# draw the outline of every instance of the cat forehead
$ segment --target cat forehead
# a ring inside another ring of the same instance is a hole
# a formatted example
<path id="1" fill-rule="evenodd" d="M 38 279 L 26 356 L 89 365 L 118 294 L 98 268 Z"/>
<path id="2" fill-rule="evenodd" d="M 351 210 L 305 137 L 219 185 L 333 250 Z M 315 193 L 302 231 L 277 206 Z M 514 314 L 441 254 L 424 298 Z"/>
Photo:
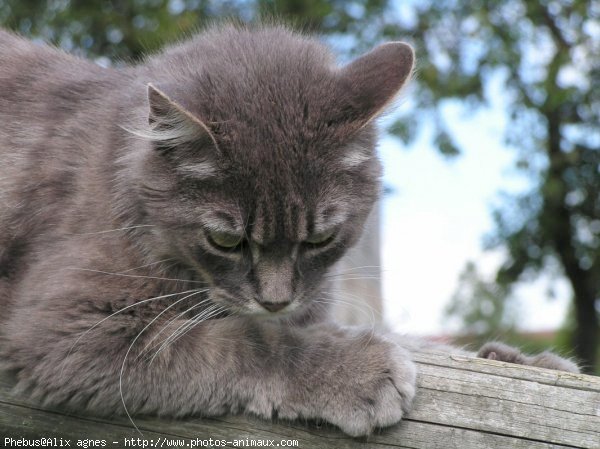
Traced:
<path id="1" fill-rule="evenodd" d="M 337 67 L 330 51 L 315 39 L 302 37 L 283 28 L 276 27 L 252 32 L 238 29 L 221 30 L 218 36 L 204 35 L 171 52 L 167 51 L 163 59 L 157 59 L 157 84 L 192 115 L 199 118 L 224 139 L 232 141 L 267 138 L 283 141 L 297 131 L 310 127 L 312 133 L 320 126 L 320 122 L 336 104 L 335 81 Z M 178 67 L 178 72 L 170 70 L 161 76 L 160 67 Z M 219 45 L 215 46 L 214 37 L 219 38 Z"/>
<path id="2" fill-rule="evenodd" d="M 239 235 L 251 232 L 251 238 L 258 243 L 263 244 L 275 239 L 286 238 L 293 240 L 304 240 L 311 234 L 324 232 L 335 228 L 343 224 L 349 216 L 349 211 L 347 205 L 326 203 L 319 205 L 313 210 L 298 205 L 290 207 L 278 207 L 275 202 L 269 204 L 264 202 L 258 204 L 255 210 L 247 213 L 241 212 L 241 207 L 224 204 L 220 207 L 216 203 L 202 214 L 201 221 L 202 226 L 208 231 Z"/>
<path id="3" fill-rule="evenodd" d="M 223 150 L 235 152 L 235 157 L 260 156 L 275 151 L 281 154 L 292 151 L 308 151 L 320 142 L 325 142 L 348 137 L 338 128 L 330 126 L 330 110 L 337 104 L 334 98 L 327 98 L 329 88 L 315 85 L 301 87 L 297 85 L 293 88 L 283 79 L 271 80 L 259 79 L 240 82 L 230 79 L 233 86 L 208 95 L 201 93 L 193 96 L 188 107 L 193 114 L 205 121 Z"/>

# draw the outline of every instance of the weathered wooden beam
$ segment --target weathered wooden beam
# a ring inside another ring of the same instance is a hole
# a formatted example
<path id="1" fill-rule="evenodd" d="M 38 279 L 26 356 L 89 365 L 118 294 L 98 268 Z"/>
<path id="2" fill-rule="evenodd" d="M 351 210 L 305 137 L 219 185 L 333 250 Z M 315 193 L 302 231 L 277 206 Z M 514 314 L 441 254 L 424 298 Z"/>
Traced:
<path id="1" fill-rule="evenodd" d="M 445 449 L 518 448 L 600 448 L 600 378 L 508 364 L 501 362 L 445 354 L 421 353 L 414 356 L 419 366 L 419 389 L 414 409 L 402 423 L 389 429 L 384 429 L 366 439 L 353 439 L 328 426 L 313 423 L 265 422 L 248 416 L 231 416 L 214 419 L 163 420 L 155 418 L 135 418 L 143 438 L 126 418 L 106 419 L 71 414 L 35 405 L 27 399 L 11 396 L 11 380 L 5 374 L 0 379 L 0 446 L 4 446 L 7 437 L 30 439 L 44 437 L 70 439 L 72 447 L 77 447 L 77 441 L 89 439 L 104 440 L 107 447 L 133 447 L 132 441 L 152 447 L 171 447 L 174 440 L 180 440 L 180 447 L 192 447 L 213 438 L 213 447 L 219 447 L 222 440 L 228 441 L 241 440 L 250 444 L 272 440 L 276 446 L 282 440 L 297 440 L 297 447 L 304 449 L 341 448 L 441 448 Z"/>

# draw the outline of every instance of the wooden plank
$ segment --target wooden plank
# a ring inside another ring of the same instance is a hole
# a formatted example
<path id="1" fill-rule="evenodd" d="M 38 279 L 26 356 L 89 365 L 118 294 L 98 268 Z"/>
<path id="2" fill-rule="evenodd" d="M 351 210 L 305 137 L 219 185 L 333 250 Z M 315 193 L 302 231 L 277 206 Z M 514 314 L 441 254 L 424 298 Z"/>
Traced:
<path id="1" fill-rule="evenodd" d="M 570 387 L 577 389 L 589 389 L 596 392 L 600 391 L 600 377 L 594 376 L 542 369 L 486 359 L 475 358 L 457 354 L 444 354 L 433 352 L 422 352 L 414 355 L 414 360 L 419 364 L 431 365 L 463 370 L 469 370 L 480 373 L 486 373 L 509 378 L 520 379 L 552 385 Z"/>
<path id="2" fill-rule="evenodd" d="M 117 423 L 38 410 L 9 405 L 0 411 L 0 425 L 9 424 L 0 434 L 3 442 L 6 437 L 31 439 L 40 437 L 69 439 L 74 441 L 87 439 L 106 440 L 111 447 L 123 447 L 126 440 L 141 438 L 149 442 L 155 442 L 160 439 L 183 442 L 182 448 L 197 438 L 219 440 L 260 440 L 264 441 L 297 440 L 299 448 L 308 449 L 337 448 L 358 449 L 367 444 L 369 448 L 414 448 L 477 449 L 487 447 L 502 448 L 506 447 L 539 449 L 554 448 L 567 448 L 573 446 L 554 445 L 523 439 L 518 439 L 507 436 L 490 434 L 459 428 L 407 420 L 392 430 L 385 430 L 378 434 L 365 439 L 352 439 L 330 428 L 318 428 L 313 425 L 297 427 L 289 423 L 266 424 L 250 419 L 239 417 L 168 422 L 144 419 L 135 421 L 143 436 L 125 422 Z M 9 415 L 10 419 L 6 423 L 2 415 Z"/>
<path id="3" fill-rule="evenodd" d="M 383 429 L 366 439 L 353 439 L 329 426 L 312 423 L 280 422 L 270 423 L 246 416 L 230 416 L 214 419 L 160 420 L 156 418 L 136 418 L 135 422 L 147 443 L 168 440 L 171 444 L 180 439 L 181 447 L 189 447 L 197 439 L 259 441 L 298 440 L 298 448 L 392 448 L 439 449 L 522 448 L 600 448 L 600 378 L 552 371 L 460 356 L 430 353 L 422 353 L 415 356 L 419 367 L 419 390 L 413 411 L 401 424 L 388 429 Z M 23 438 L 56 437 L 74 440 L 95 439 L 107 441 L 107 447 L 126 447 L 125 438 L 142 438 L 126 418 L 105 419 L 71 414 L 35 405 L 26 398 L 10 396 L 11 380 L 3 374 L 0 378 L 0 435 L 2 443 L 6 437 Z"/>
<path id="4" fill-rule="evenodd" d="M 600 445 L 599 433 L 600 429 L 600 391 L 572 388 L 546 384 L 535 381 L 508 378 L 503 374 L 482 376 L 481 373 L 463 369 L 442 369 L 438 366 L 428 365 L 421 365 L 420 394 L 418 401 L 425 403 L 426 407 L 417 405 L 410 417 L 424 421 L 510 435 L 555 443 L 566 444 L 575 442 L 585 447 Z M 544 375 L 554 376 L 557 383 L 562 373 L 549 372 Z M 590 417 L 596 419 L 580 419 L 583 417 Z"/>

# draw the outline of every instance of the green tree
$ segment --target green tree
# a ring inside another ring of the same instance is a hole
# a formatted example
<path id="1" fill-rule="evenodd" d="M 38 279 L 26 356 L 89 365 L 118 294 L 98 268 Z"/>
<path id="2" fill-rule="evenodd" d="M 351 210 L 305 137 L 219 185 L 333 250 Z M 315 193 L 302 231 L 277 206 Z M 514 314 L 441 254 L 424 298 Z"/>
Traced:
<path id="1" fill-rule="evenodd" d="M 518 168 L 527 173 L 535 186 L 526 194 L 508 197 L 503 207 L 495 212 L 496 230 L 487 242 L 489 248 L 505 248 L 507 256 L 497 275 L 497 282 L 505 287 L 514 284 L 525 275 L 541 274 L 552 261 L 558 261 L 573 290 L 576 325 L 573 340 L 576 355 L 587 369 L 595 366 L 600 337 L 599 328 L 600 274 L 600 8 L 596 1 L 570 0 L 514 1 L 510 2 L 452 0 L 441 2 L 422 2 L 416 7 L 410 28 L 417 39 L 417 54 L 433 56 L 421 62 L 418 80 L 419 92 L 415 94 L 419 114 L 434 112 L 437 117 L 440 106 L 449 98 L 464 99 L 471 108 L 486 104 L 485 87 L 492 77 L 502 77 L 510 118 L 505 141 L 518 152 Z M 442 124 L 438 121 L 438 143 L 450 153 L 458 151 Z"/>
<path id="2" fill-rule="evenodd" d="M 123 60 L 128 61 L 135 60 L 169 42 L 174 41 L 209 23 L 224 19 L 247 21 L 263 18 L 277 17 L 296 25 L 302 29 L 329 34 L 343 34 L 354 37 L 357 42 L 364 42 L 380 35 L 382 17 L 388 6 L 388 0 L 365 0 L 350 2 L 343 0 L 226 0 L 218 2 L 207 0 L 50 0 L 43 2 L 37 0 L 0 0 L 0 24 L 27 36 L 40 37 L 70 51 L 88 56 L 103 56 L 115 61 Z"/>
<path id="3" fill-rule="evenodd" d="M 461 333 L 477 339 L 478 347 L 486 341 L 493 339 L 499 339 L 506 340 L 507 336 L 512 336 L 517 319 L 516 312 L 510 302 L 506 300 L 510 294 L 509 288 L 496 282 L 484 280 L 474 263 L 469 262 L 461 274 L 459 281 L 459 287 L 444 311 L 448 316 L 458 318 L 461 323 Z"/>

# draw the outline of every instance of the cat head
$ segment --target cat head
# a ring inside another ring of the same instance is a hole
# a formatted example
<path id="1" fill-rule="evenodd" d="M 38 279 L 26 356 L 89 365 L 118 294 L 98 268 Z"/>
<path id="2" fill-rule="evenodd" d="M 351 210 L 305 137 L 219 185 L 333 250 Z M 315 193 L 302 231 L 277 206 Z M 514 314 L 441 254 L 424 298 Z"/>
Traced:
<path id="1" fill-rule="evenodd" d="M 139 191 L 146 217 L 156 230 L 157 248 L 197 271 L 210 287 L 210 299 L 238 313 L 279 314 L 300 310 L 314 298 L 326 272 L 359 238 L 364 222 L 379 194 L 381 168 L 375 153 L 376 132 L 373 121 L 393 99 L 411 75 L 414 54 L 408 45 L 396 42 L 383 44 L 342 67 L 335 65 L 329 51 L 316 41 L 279 28 L 253 30 L 231 28 L 206 35 L 174 48 L 148 65 L 162 75 L 148 85 L 148 129 L 142 133 L 152 144 L 139 175 Z"/>

